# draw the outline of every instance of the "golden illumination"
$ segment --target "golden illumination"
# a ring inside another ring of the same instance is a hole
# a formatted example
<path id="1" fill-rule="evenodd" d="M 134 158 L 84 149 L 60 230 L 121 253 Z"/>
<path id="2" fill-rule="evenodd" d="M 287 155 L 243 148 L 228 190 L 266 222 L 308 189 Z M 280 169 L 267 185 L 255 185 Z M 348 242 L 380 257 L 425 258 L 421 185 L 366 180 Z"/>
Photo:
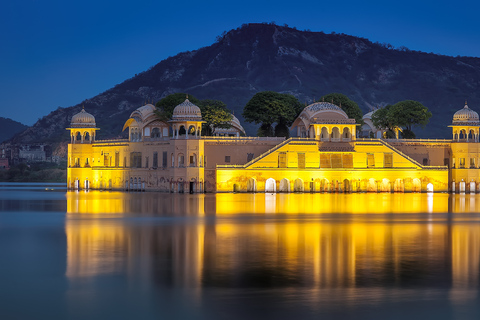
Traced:
<path id="1" fill-rule="evenodd" d="M 452 286 L 462 288 L 478 281 L 480 230 L 476 216 L 468 213 L 479 211 L 480 196 L 418 193 L 404 194 L 363 193 L 351 194 L 237 194 L 197 195 L 165 195 L 159 198 L 153 193 L 90 192 L 67 192 L 67 213 L 65 230 L 67 238 L 67 276 L 71 278 L 84 277 L 128 271 L 135 275 L 140 267 L 148 274 L 163 271 L 151 269 L 150 263 L 141 266 L 135 263 L 139 257 L 144 257 L 143 263 L 150 261 L 150 256 L 167 255 L 171 258 L 172 281 L 178 285 L 200 287 L 207 271 L 209 279 L 228 281 L 230 276 L 248 274 L 249 270 L 269 270 L 285 281 L 293 281 L 291 276 L 300 277 L 294 281 L 308 281 L 319 287 L 354 287 L 366 277 L 382 279 L 387 277 L 403 281 L 406 264 L 427 275 L 431 266 L 451 265 Z M 175 217 L 190 217 L 194 220 L 175 219 Z M 87 214 L 92 215 L 85 219 L 77 218 Z M 123 219 L 133 214 L 134 219 Z"/>

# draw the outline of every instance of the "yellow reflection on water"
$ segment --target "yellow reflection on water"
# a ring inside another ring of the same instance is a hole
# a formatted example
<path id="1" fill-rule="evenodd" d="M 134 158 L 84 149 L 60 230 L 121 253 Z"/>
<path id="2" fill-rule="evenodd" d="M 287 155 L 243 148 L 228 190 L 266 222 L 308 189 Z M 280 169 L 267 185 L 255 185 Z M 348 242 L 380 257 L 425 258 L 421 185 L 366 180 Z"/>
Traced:
<path id="1" fill-rule="evenodd" d="M 68 213 L 65 226 L 68 253 L 67 276 L 71 278 L 84 277 L 121 272 L 185 286 L 222 285 L 233 286 L 239 283 L 260 283 L 266 281 L 273 286 L 355 287 L 385 283 L 400 285 L 418 281 L 447 282 L 453 287 L 478 287 L 480 267 L 480 233 L 478 207 L 479 202 L 476 195 L 420 194 L 248 194 L 178 195 L 146 193 L 135 194 L 99 192 L 80 193 L 70 192 L 67 196 Z M 119 219 L 101 219 L 115 213 Z M 330 213 L 341 213 L 325 219 L 319 218 Z M 159 258 L 163 264 L 158 266 Z"/>
<path id="2" fill-rule="evenodd" d="M 449 212 L 449 194 L 423 194 L 419 193 L 399 194 L 375 193 L 364 193 L 342 194 L 329 193 L 323 194 L 318 193 L 310 194 L 264 194 L 260 193 L 254 194 L 241 194 L 224 193 L 216 195 L 217 203 L 217 214 L 260 213 L 290 213 L 294 214 L 303 213 L 395 213 L 424 213 Z"/>

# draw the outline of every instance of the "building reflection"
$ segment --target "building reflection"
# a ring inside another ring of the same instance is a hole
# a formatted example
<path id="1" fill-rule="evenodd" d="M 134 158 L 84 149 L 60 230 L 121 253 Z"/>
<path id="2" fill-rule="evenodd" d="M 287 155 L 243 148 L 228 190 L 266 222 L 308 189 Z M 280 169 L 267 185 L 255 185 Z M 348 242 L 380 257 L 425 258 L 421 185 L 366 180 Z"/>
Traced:
<path id="1" fill-rule="evenodd" d="M 475 195 L 421 194 L 278 194 L 274 195 L 256 194 L 177 195 L 147 193 L 69 192 L 66 197 L 68 210 L 65 229 L 67 238 L 67 276 L 72 279 L 108 274 L 123 273 L 163 286 L 206 287 L 292 287 L 345 288 L 385 286 L 450 286 L 454 288 L 478 288 L 480 267 L 480 229 L 478 221 L 478 200 Z"/>

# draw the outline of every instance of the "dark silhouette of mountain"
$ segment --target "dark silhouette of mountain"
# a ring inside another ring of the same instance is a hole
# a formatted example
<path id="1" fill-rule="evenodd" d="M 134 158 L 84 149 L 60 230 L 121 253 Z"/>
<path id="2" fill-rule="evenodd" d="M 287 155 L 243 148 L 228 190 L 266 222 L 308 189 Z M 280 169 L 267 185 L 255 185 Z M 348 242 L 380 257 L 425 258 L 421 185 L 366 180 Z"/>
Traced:
<path id="1" fill-rule="evenodd" d="M 337 92 L 345 94 L 358 103 L 365 113 L 376 107 L 408 99 L 420 101 L 434 113 L 426 130 L 417 130 L 417 137 L 450 138 L 449 126 L 454 112 L 463 107 L 464 100 L 468 99 L 471 108 L 478 111 L 480 102 L 480 59 L 471 57 L 454 57 L 394 48 L 387 44 L 374 43 L 366 39 L 342 34 L 304 31 L 270 24 L 246 24 L 221 36 L 210 46 L 193 51 L 180 53 L 161 62 L 147 70 L 102 93 L 75 106 L 54 111 L 40 120 L 32 127 L 15 137 L 16 141 L 30 142 L 45 141 L 68 141 L 68 134 L 65 129 L 73 115 L 81 110 L 82 105 L 96 117 L 100 139 L 120 136 L 123 125 L 131 112 L 147 101 L 155 102 L 169 94 L 177 92 L 186 92 L 200 99 L 218 99 L 224 101 L 240 120 L 250 136 L 256 134 L 255 126 L 245 123 L 241 116 L 244 105 L 257 92 L 267 90 L 294 94 L 301 102 L 311 102 L 328 93 Z"/>
<path id="2" fill-rule="evenodd" d="M 11 138 L 16 134 L 23 131 L 29 127 L 21 123 L 8 118 L 0 117 L 0 143 Z"/>

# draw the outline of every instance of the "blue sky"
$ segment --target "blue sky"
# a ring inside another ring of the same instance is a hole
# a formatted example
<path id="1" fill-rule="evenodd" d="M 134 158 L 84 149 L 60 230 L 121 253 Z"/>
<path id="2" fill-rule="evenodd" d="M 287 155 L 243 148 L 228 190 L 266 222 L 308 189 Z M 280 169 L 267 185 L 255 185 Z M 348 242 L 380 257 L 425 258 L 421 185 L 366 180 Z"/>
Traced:
<path id="1" fill-rule="evenodd" d="M 212 44 L 218 34 L 251 22 L 275 22 L 281 25 L 285 24 L 303 30 L 345 33 L 412 49 L 455 56 L 460 55 L 480 57 L 480 25 L 478 15 L 480 5 L 475 1 L 362 1 L 251 1 L 168 1 L 90 1 L 23 0 L 19 1 L 3 1 L 0 5 L 0 115 L 30 125 L 58 107 L 69 107 L 98 94 L 149 68 L 164 59 L 186 50 L 193 50 Z"/>

